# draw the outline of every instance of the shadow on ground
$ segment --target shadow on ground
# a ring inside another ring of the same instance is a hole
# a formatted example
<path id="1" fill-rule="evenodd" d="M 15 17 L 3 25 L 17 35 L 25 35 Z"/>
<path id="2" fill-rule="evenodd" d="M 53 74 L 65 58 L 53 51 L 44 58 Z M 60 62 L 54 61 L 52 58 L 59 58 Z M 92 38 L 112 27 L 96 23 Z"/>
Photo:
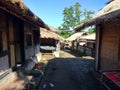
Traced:
<path id="1" fill-rule="evenodd" d="M 49 60 L 48 63 L 46 70 L 45 75 L 42 80 L 38 89 L 39 90 L 99 90 L 99 83 L 96 79 L 91 76 L 90 72 L 95 70 L 94 69 L 95 61 L 93 60 L 84 59 L 80 58 L 56 58 Z"/>

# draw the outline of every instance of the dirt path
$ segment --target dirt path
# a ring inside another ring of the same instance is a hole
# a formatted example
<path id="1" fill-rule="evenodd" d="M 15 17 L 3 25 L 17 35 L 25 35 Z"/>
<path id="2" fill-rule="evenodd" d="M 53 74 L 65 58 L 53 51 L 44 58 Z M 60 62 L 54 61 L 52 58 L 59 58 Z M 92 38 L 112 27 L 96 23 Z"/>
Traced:
<path id="1" fill-rule="evenodd" d="M 63 57 L 65 58 L 54 58 L 48 61 L 48 66 L 46 70 L 45 75 L 41 83 L 40 84 L 39 89 L 37 90 L 99 90 L 99 82 L 94 79 L 90 74 L 90 71 L 93 70 L 94 66 L 94 60 L 83 59 L 81 58 L 76 58 L 75 56 L 68 53 L 65 53 L 63 50 Z"/>
<path id="2" fill-rule="evenodd" d="M 40 65 L 42 66 L 43 70 L 44 70 L 47 65 L 49 60 L 51 60 L 55 58 L 55 56 L 51 54 L 43 54 L 42 57 L 42 61 L 41 59 Z M 60 53 L 60 58 L 76 58 L 76 56 L 72 54 L 68 53 L 71 51 L 65 51 L 61 50 Z"/>

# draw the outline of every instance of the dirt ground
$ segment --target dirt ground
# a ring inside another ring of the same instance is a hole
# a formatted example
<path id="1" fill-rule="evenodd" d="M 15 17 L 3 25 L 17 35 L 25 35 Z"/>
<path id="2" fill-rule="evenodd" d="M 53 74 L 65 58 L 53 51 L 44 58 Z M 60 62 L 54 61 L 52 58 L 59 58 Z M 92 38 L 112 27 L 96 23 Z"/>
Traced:
<path id="1" fill-rule="evenodd" d="M 45 73 L 45 74 L 39 86 L 38 90 L 100 90 L 99 87 L 100 87 L 99 83 L 96 79 L 91 76 L 90 71 L 93 70 L 94 70 L 94 63 L 95 63 L 94 59 L 85 59 L 78 57 L 77 57 L 69 52 L 61 51 L 61 57 L 59 58 L 54 58 L 54 56 L 44 55 L 42 62 L 43 66 L 44 66 Z M 45 68 L 46 67 L 47 65 L 47 68 Z M 50 56 L 50 60 L 49 58 Z"/>

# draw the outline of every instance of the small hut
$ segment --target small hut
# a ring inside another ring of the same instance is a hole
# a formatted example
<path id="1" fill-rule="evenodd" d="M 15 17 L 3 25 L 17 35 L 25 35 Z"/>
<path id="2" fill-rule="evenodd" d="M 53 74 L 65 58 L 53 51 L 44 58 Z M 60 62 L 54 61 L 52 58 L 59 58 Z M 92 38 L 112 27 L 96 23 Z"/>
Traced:
<path id="1" fill-rule="evenodd" d="M 96 26 L 96 31 L 97 29 L 96 36 L 96 57 L 95 55 L 96 59 L 96 69 L 99 70 L 120 70 L 120 0 L 111 0 L 104 8 L 100 10 L 96 16 L 95 16 L 89 21 L 76 27 L 75 30 L 80 30 L 86 27 L 94 25 Z"/>
<path id="2" fill-rule="evenodd" d="M 41 40 L 41 44 L 40 49 L 42 53 L 55 54 L 56 57 L 59 57 L 60 47 L 60 42 L 62 41 L 62 37 L 61 39 L 60 36 L 57 34 L 51 31 L 44 28 L 40 28 L 41 34 L 40 32 Z"/>
<path id="3" fill-rule="evenodd" d="M 95 54 L 95 33 L 91 34 L 79 37 L 78 39 L 77 37 L 78 48 L 77 46 L 78 49 L 76 50 L 80 51 L 80 52 L 90 56 L 93 56 L 94 58 Z"/>
<path id="4" fill-rule="evenodd" d="M 72 35 L 65 40 L 67 42 L 65 42 L 68 48 L 73 50 L 77 50 L 77 44 L 76 40 L 79 36 L 80 37 L 86 33 L 82 32 L 79 32 L 77 33 L 76 33 Z"/>

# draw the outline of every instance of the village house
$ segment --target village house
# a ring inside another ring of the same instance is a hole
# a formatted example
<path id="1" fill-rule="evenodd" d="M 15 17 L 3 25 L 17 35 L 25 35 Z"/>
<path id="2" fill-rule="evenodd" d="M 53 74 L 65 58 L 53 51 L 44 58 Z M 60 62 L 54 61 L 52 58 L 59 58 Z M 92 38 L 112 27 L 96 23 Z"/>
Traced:
<path id="1" fill-rule="evenodd" d="M 75 28 L 75 30 L 80 30 L 82 28 L 89 27 L 87 26 L 95 25 L 96 27 L 97 32 L 96 33 L 96 68 L 99 70 L 115 70 L 120 69 L 120 65 L 119 60 L 120 59 L 119 54 L 120 51 L 119 48 L 120 45 L 119 44 L 120 40 L 119 42 L 119 29 L 120 27 L 119 20 L 120 22 L 119 17 L 119 13 L 120 5 L 119 7 L 120 0 L 115 0 L 110 2 L 101 10 L 100 10 L 98 14 L 89 21 Z"/>
<path id="2" fill-rule="evenodd" d="M 60 45 L 63 41 L 63 40 L 58 34 L 53 32 L 53 31 L 45 29 L 46 28 L 40 28 L 41 32 L 40 34 L 41 38 L 40 41 L 41 39 L 41 43 L 40 50 L 42 53 L 43 54 L 52 54 L 56 57 L 59 57 L 60 53 Z"/>
<path id="3" fill-rule="evenodd" d="M 120 88 L 118 89 L 115 88 L 118 86 L 119 88 L 120 86 L 120 71 L 119 73 L 120 67 L 120 0 L 110 0 L 105 7 L 98 12 L 96 16 L 95 16 L 89 21 L 76 27 L 75 30 L 80 30 L 86 27 L 94 25 L 96 26 L 96 31 L 97 29 L 96 36 L 96 57 L 95 55 L 96 61 L 96 70 L 100 71 L 103 75 L 113 82 L 116 86 L 116 87 L 114 87 L 114 90 L 120 90 Z M 109 89 L 109 90 L 113 90 L 113 89 Z"/>
<path id="4" fill-rule="evenodd" d="M 72 50 L 77 50 L 77 44 L 76 39 L 81 36 L 85 34 L 86 33 L 80 32 L 78 32 L 74 34 L 69 37 L 65 40 L 65 43 L 68 48 Z"/>
<path id="5" fill-rule="evenodd" d="M 76 42 L 77 40 L 77 51 L 81 51 L 79 52 L 82 53 L 86 55 L 88 55 L 94 57 L 95 55 L 95 33 L 91 34 L 90 34 L 82 36 L 78 38 L 77 38 Z"/>
<path id="6" fill-rule="evenodd" d="M 39 18 L 30 11 L 24 4 L 21 0 L 0 0 L 0 88 L 2 84 L 7 82 L 11 80 L 9 79 L 12 79 L 12 76 L 8 76 L 10 77 L 7 79 L 6 78 L 11 72 L 17 69 L 17 67 L 23 65 L 26 61 L 28 59 L 33 56 L 36 56 L 39 60 L 41 56 L 40 51 L 40 34 L 39 27 L 47 28 L 46 24 Z"/>

